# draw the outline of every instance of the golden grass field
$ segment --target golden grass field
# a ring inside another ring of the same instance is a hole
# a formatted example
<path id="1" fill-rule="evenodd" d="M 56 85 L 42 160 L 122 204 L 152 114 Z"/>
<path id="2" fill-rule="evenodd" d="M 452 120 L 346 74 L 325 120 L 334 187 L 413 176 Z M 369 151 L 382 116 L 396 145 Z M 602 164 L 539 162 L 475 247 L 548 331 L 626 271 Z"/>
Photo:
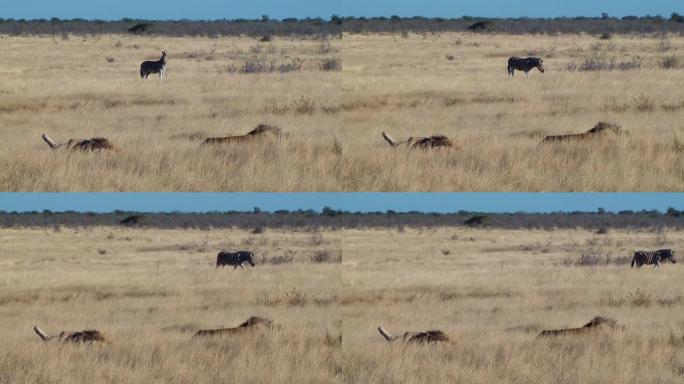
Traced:
<path id="1" fill-rule="evenodd" d="M 325 59 L 340 58 L 339 40 L 294 40 L 277 38 L 271 43 L 263 43 L 253 38 L 144 38 L 124 36 L 71 37 L 67 40 L 50 37 L 5 37 L 0 40 L 0 54 L 4 57 L 0 77 L 0 191 L 306 191 L 339 189 L 339 180 L 330 176 L 340 155 L 334 141 L 334 133 L 341 123 L 335 111 L 339 103 L 337 93 L 341 72 L 319 70 Z M 199 149 L 204 137 L 244 134 L 260 123 L 275 124 L 291 135 L 288 140 L 244 147 L 229 146 Z M 45 132 L 59 143 L 71 138 L 106 137 L 122 149 L 120 153 L 75 153 L 53 152 L 39 137 Z M 301 70 L 287 73 L 251 74 L 233 73 L 249 62 L 259 59 L 276 66 L 299 63 Z M 168 52 L 167 77 L 161 83 L 155 75 L 144 81 L 140 79 L 139 68 L 142 60 L 158 60 L 164 48 Z"/>
<path id="2" fill-rule="evenodd" d="M 610 230 L 606 236 L 582 230 L 499 230 L 444 228 L 432 230 L 349 230 L 344 232 L 343 287 L 342 292 L 344 375 L 346 382 L 395 383 L 680 383 L 684 377 L 684 286 L 680 283 L 684 275 L 681 264 L 665 264 L 658 270 L 645 266 L 638 270 L 619 263 L 593 267 L 567 266 L 583 253 L 630 262 L 632 250 L 671 247 L 677 252 L 684 244 L 684 234 L 680 232 L 659 233 Z M 599 332 L 593 336 L 537 339 L 540 330 L 582 326 L 596 315 L 613 318 L 625 326 L 624 332 Z M 455 341 L 449 345 L 404 345 L 399 340 L 389 345 L 376 330 L 380 324 L 395 335 L 408 331 L 441 329 Z"/>
<path id="3" fill-rule="evenodd" d="M 680 382 L 684 373 L 684 288 L 680 283 L 684 273 L 680 263 L 632 270 L 627 264 L 634 249 L 683 248 L 683 233 L 612 230 L 605 236 L 582 230 L 414 229 L 363 229 L 319 232 L 270 230 L 258 235 L 240 230 L 176 230 L 103 228 L 0 229 L 0 316 L 3 320 L 0 354 L 0 383 L 205 382 L 276 382 L 415 383 L 419 382 L 520 383 Z M 612 317 L 625 326 L 624 332 L 600 331 L 593 336 L 539 339 L 535 336 L 543 329 L 580 326 L 596 315 Z M 192 339 L 195 330 L 237 325 L 253 314 L 273 319 L 282 328 L 242 336 Z M 63 330 L 97 328 L 112 341 L 109 345 L 44 344 L 32 331 L 34 324 L 53 334 Z M 452 338 L 453 344 L 418 345 L 388 344 L 376 330 L 380 324 L 395 334 L 416 330 L 441 329 Z M 257 267 L 244 270 L 214 268 L 215 254 L 221 248 L 255 250 Z M 611 258 L 608 265 L 585 267 L 571 265 L 583 254 Z M 314 263 L 311 258 L 321 250 L 333 255 L 329 263 Z M 279 256 L 293 257 L 290 263 L 276 264 L 263 261 Z M 335 262 L 343 249 L 342 264 Z"/>
<path id="4" fill-rule="evenodd" d="M 684 74 L 684 69 L 660 69 L 658 63 L 665 56 L 681 57 L 684 52 L 684 38 L 672 38 L 670 51 L 658 51 L 660 39 L 618 36 L 606 41 L 587 35 L 560 35 L 511 36 L 450 33 L 437 35 L 345 35 L 343 47 L 344 74 L 342 99 L 344 124 L 339 136 L 345 150 L 345 163 L 342 180 L 349 180 L 344 189 L 370 191 L 681 191 L 683 187 L 684 93 L 679 85 Z M 545 135 L 585 132 L 600 121 L 618 123 L 628 133 L 619 139 L 587 144 L 539 145 Z M 426 151 L 393 150 L 380 138 L 381 131 L 388 131 L 397 138 L 443 134 L 461 143 L 462 149 L 454 151 Z M 636 56 L 643 58 L 641 70 L 606 72 L 570 72 L 566 67 L 573 62 L 580 67 L 586 57 L 596 56 L 628 63 Z M 506 69 L 509 56 L 529 56 L 543 57 L 547 73 L 541 74 L 536 69 L 527 76 L 521 72 L 509 79 Z"/>
<path id="5" fill-rule="evenodd" d="M 0 190 L 8 191 L 684 191 L 684 95 L 681 90 L 684 38 L 672 36 L 668 51 L 662 51 L 659 37 L 617 36 L 605 41 L 589 35 L 503 35 L 447 33 L 443 34 L 394 34 L 346 35 L 334 40 L 275 38 L 271 43 L 252 38 L 176 38 L 123 36 L 1 37 L 0 52 Z M 246 133 L 260 123 L 275 124 L 290 134 L 287 140 L 199 149 L 202 138 Z M 104 135 L 123 149 L 118 153 L 70 153 L 51 151 L 39 138 L 45 132 L 58 141 Z M 626 133 L 617 139 L 588 143 L 539 145 L 544 135 L 585 132 L 599 121 L 619 123 Z M 379 134 L 385 129 L 398 139 L 444 133 L 462 146 L 454 151 L 413 151 L 388 147 Z M 642 59 L 641 70 L 586 72 L 566 70 L 570 62 L 580 66 L 588 56 L 629 63 L 636 55 Z M 547 72 L 506 76 L 507 58 L 513 55 L 543 57 Z M 268 74 L 241 74 L 233 71 L 258 58 L 277 65 L 301 63 L 300 71 Z M 157 59 L 162 48 L 168 50 L 168 78 L 141 80 L 138 74 L 140 61 Z M 342 71 L 321 71 L 320 64 L 334 57 L 342 62 Z M 668 56 L 680 60 L 679 68 L 661 70 L 659 63 Z"/>
<path id="6" fill-rule="evenodd" d="M 0 383 L 205 383 L 228 382 L 253 383 L 318 383 L 339 381 L 341 369 L 341 314 L 337 304 L 341 279 L 339 262 L 313 263 L 310 258 L 320 251 L 326 251 L 339 260 L 341 240 L 337 232 L 288 232 L 270 230 L 258 235 L 239 230 L 168 230 L 101 228 L 85 229 L 0 229 L 0 318 L 2 322 L 0 357 Z M 53 334 L 63 330 L 96 328 L 112 341 L 109 345 L 61 345 L 57 342 L 43 343 L 32 331 L 34 324 Z M 194 330 L 236 326 L 252 315 L 271 318 L 281 329 L 234 337 L 193 339 Z M 215 255 L 221 248 L 254 250 L 257 267 L 215 269 Z M 292 263 L 278 264 L 264 263 L 263 257 L 270 259 L 277 256 L 292 257 Z"/>

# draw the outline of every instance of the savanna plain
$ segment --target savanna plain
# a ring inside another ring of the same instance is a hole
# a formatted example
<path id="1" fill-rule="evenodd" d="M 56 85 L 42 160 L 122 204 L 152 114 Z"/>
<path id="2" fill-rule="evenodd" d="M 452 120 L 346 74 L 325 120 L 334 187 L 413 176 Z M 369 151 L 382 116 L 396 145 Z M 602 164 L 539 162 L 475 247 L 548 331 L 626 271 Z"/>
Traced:
<path id="1" fill-rule="evenodd" d="M 341 37 L 249 37 L 177 38 L 118 35 L 26 37 L 2 37 L 0 87 L 0 191 L 20 191 L 682 191 L 684 186 L 683 140 L 684 96 L 679 86 L 684 70 L 684 37 L 673 35 L 517 35 L 460 33 L 345 34 Z M 106 137 L 120 148 L 119 152 L 74 153 L 51 149 L 39 138 L 44 132 L 60 143 L 70 138 Z M 262 122 L 280 127 L 289 135 L 281 140 L 254 140 L 248 144 L 199 146 L 206 137 L 244 134 Z M 411 136 L 448 135 L 457 148 L 424 151 L 390 147 L 381 137 L 382 130 L 401 140 Z M 545 135 L 585 132 L 602 120 L 620 125 L 622 134 L 576 143 L 540 144 Z M 547 72 L 507 76 L 506 67 L 509 56 L 540 56 Z M 141 80 L 138 71 L 141 61 L 157 59 L 164 48 L 168 53 L 167 78 Z"/>
<path id="2" fill-rule="evenodd" d="M 286 231 L 268 230 L 259 234 L 238 230 L 173 230 L 106 228 L 57 228 L 0 230 L 0 317 L 2 321 L 0 357 L 0 383 L 205 383 L 228 382 L 318 383 L 339 381 L 341 369 L 341 314 L 337 304 L 340 282 L 341 239 L 332 231 Z M 53 336 L 63 330 L 97 329 L 110 340 L 110 344 L 75 345 L 51 341 L 44 344 L 32 329 L 35 324 Z M 236 326 L 252 315 L 271 319 L 277 327 L 232 336 L 192 338 L 196 330 Z M 255 268 L 215 268 L 216 255 L 219 249 L 245 249 L 255 252 Z"/>
<path id="3" fill-rule="evenodd" d="M 648 266 L 631 269 L 630 264 L 633 250 L 666 248 L 679 249 L 684 245 L 682 232 L 660 231 L 605 230 L 600 234 L 585 230 L 515 230 L 451 228 L 431 229 L 400 229 L 350 230 L 344 232 L 343 283 L 342 291 L 344 378 L 348 382 L 397 383 L 441 382 L 478 383 L 679 383 L 684 376 L 684 288 L 680 282 L 684 274 L 681 264 L 666 263 L 658 270 Z M 608 317 L 623 325 L 623 330 L 598 330 L 589 335 L 537 338 L 541 330 L 582 326 L 595 316 Z M 451 343 L 416 345 L 398 340 L 389 344 L 376 330 L 381 325 L 393 335 L 402 335 L 404 331 L 441 330 L 451 338 Z"/>
<path id="4" fill-rule="evenodd" d="M 0 355 L 0 383 L 105 382 L 281 382 L 414 383 L 418 382 L 519 383 L 681 382 L 684 371 L 684 293 L 682 264 L 665 263 L 661 268 L 629 268 L 634 249 L 683 248 L 684 237 L 679 230 L 602 230 L 600 234 L 586 230 L 511 230 L 461 227 L 321 230 L 304 229 L 249 231 L 235 229 L 175 230 L 108 227 L 77 228 L 1 229 L 0 315 L 3 320 Z M 52 335 L 62 330 L 98 328 L 112 343 L 76 344 L 41 341 L 31 328 L 36 324 Z M 235 335 L 193 338 L 195 330 L 236 326 L 250 316 L 270 317 L 279 327 Z M 537 338 L 541 330 L 581 326 L 597 315 L 614 319 L 625 329 L 600 329 L 589 335 Z M 443 330 L 452 343 L 418 344 L 386 341 L 376 330 L 381 325 L 393 334 L 432 329 Z M 242 249 L 255 251 L 255 268 L 215 268 L 215 256 L 219 249 Z"/>

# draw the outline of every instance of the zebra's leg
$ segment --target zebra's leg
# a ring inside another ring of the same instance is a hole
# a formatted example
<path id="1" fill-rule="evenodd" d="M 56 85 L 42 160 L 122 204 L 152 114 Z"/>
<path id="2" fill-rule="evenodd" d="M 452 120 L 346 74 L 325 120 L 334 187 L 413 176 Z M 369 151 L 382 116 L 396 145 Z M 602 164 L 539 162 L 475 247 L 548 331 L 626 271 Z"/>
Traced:
<path id="1" fill-rule="evenodd" d="M 244 270 L 245 268 L 243 264 L 245 263 L 243 262 L 238 265 Z"/>

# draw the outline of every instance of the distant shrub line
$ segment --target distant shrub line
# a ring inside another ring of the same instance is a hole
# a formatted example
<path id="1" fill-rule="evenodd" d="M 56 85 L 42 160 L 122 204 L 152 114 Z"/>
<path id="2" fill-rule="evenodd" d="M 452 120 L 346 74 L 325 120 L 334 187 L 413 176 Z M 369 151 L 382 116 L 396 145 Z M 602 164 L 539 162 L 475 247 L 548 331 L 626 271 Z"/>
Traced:
<path id="1" fill-rule="evenodd" d="M 613 213 L 603 211 L 591 212 L 551 213 L 538 214 L 526 213 L 511 213 L 487 214 L 463 211 L 447 214 L 414 212 L 402 213 L 392 211 L 365 213 L 340 211 L 326 207 L 321 213 L 310 210 L 266 212 L 220 212 L 198 213 L 150 213 L 117 211 L 111 213 L 45 212 L 0 212 L 0 228 L 51 227 L 57 230 L 62 227 L 116 226 L 170 229 L 175 228 L 184 229 L 239 228 L 259 234 L 269 228 L 329 228 L 333 229 L 352 228 L 395 228 L 400 231 L 407 227 L 423 228 L 438 227 L 462 227 L 516 229 L 533 229 L 580 228 L 607 233 L 607 228 L 619 228 L 639 230 L 656 230 L 660 228 L 684 229 L 684 212 L 671 208 L 665 213 L 654 211 L 625 211 Z"/>
<path id="2" fill-rule="evenodd" d="M 149 34 L 171 36 L 205 36 L 209 37 L 242 35 L 253 36 L 266 43 L 276 36 L 301 35 L 339 35 L 343 32 L 359 33 L 388 32 L 402 33 L 405 38 L 408 31 L 416 33 L 462 31 L 460 32 L 523 34 L 590 33 L 607 40 L 615 33 L 658 33 L 667 32 L 684 34 L 684 17 L 674 12 L 670 17 L 656 16 L 629 16 L 617 18 L 604 14 L 599 17 L 567 17 L 548 19 L 522 18 L 495 19 L 465 16 L 460 18 L 401 17 L 397 16 L 368 18 L 360 17 L 342 17 L 335 14 L 327 20 L 320 18 L 288 18 L 281 20 L 272 19 L 267 16 L 254 20 L 245 19 L 200 21 L 196 20 L 167 20 L 157 21 L 126 18 L 114 21 L 74 19 L 62 20 L 57 18 L 28 20 L 22 19 L 0 19 L 0 34 L 19 35 L 65 35 L 126 34 L 142 35 Z"/>

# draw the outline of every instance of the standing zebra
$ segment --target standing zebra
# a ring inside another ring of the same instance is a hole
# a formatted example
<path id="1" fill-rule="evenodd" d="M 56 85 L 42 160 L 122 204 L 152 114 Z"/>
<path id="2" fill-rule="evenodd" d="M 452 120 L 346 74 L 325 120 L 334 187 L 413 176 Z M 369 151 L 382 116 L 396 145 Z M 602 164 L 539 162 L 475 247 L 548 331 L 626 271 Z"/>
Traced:
<path id="1" fill-rule="evenodd" d="M 635 266 L 640 267 L 645 264 L 648 265 L 654 265 L 654 268 L 659 267 L 661 262 L 666 260 L 670 260 L 673 264 L 677 262 L 674 258 L 674 251 L 670 249 L 662 249 L 655 251 L 639 251 L 635 252 L 631 265 L 632 269 Z"/>
<path id="2" fill-rule="evenodd" d="M 247 262 L 253 267 L 256 265 L 253 261 L 253 252 L 245 251 L 231 252 L 221 251 L 217 256 L 216 267 L 223 267 L 227 265 L 234 266 L 234 270 L 239 266 L 244 269 L 244 263 Z"/>
<path id="3" fill-rule="evenodd" d="M 513 77 L 515 70 L 523 71 L 527 74 L 535 67 L 542 73 L 544 73 L 543 60 L 539 58 L 531 57 L 523 58 L 515 57 L 511 57 L 508 61 L 508 74 Z"/>
<path id="4" fill-rule="evenodd" d="M 162 55 L 160 59 L 156 61 L 145 61 L 141 64 L 140 69 L 140 75 L 142 79 L 146 79 L 150 74 L 154 74 L 158 73 L 161 81 L 166 71 L 166 51 L 162 51 Z"/>

